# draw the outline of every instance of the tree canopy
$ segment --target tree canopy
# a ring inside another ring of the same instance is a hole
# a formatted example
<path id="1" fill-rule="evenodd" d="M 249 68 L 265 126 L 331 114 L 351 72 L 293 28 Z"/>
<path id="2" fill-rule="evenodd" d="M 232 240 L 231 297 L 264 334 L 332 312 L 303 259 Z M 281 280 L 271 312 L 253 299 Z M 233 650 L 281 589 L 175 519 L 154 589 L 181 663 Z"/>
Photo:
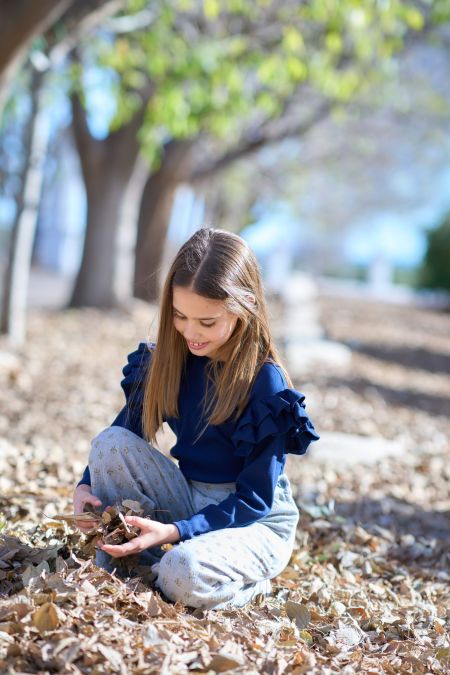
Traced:
<path id="1" fill-rule="evenodd" d="M 115 98 L 115 113 L 110 122 L 110 128 L 115 129 L 126 123 L 142 103 L 136 92 L 150 82 L 152 90 L 140 138 L 147 156 L 153 160 L 168 138 L 184 138 L 208 134 L 230 145 L 243 135 L 291 109 L 294 116 L 301 116 L 302 108 L 320 98 L 345 103 L 390 68 L 390 60 L 404 45 L 410 35 L 421 31 L 431 21 L 441 20 L 444 13 L 440 2 L 435 5 L 432 12 L 426 3 L 416 5 L 398 0 L 387 3 L 330 0 L 326 3 L 316 0 L 306 3 L 272 0 L 205 0 L 201 3 L 190 0 L 175 0 L 171 3 L 153 2 L 150 7 L 144 0 L 133 0 L 128 5 L 129 32 L 124 17 L 109 22 L 86 47 L 83 64 L 107 69 L 111 77 L 111 93 Z"/>

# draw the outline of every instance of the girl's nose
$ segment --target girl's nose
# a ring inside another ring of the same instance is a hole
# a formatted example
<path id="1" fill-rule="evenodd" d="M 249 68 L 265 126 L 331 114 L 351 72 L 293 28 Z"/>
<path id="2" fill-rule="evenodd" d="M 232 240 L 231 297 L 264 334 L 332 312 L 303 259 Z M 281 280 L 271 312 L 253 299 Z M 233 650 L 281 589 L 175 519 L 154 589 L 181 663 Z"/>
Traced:
<path id="1" fill-rule="evenodd" d="M 201 335 L 197 327 L 195 326 L 186 326 L 183 334 L 185 338 L 186 339 L 190 341 L 201 341 Z"/>

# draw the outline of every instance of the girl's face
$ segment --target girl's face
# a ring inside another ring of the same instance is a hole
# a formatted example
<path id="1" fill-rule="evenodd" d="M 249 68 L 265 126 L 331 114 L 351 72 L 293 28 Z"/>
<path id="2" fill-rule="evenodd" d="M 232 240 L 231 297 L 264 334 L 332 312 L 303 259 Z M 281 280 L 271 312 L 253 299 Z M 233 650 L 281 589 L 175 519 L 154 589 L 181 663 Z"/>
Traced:
<path id="1" fill-rule="evenodd" d="M 184 338 L 191 353 L 201 356 L 213 357 L 219 348 L 226 343 L 233 332 L 237 322 L 237 316 L 227 310 L 223 301 L 206 298 L 197 294 L 188 288 L 173 286 L 173 305 L 174 327 Z"/>

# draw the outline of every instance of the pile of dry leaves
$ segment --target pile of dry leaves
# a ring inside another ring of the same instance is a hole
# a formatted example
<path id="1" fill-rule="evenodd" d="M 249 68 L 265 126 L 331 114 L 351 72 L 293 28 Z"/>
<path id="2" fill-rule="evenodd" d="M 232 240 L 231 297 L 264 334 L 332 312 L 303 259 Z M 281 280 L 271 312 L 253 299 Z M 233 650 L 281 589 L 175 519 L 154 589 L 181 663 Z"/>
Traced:
<path id="1" fill-rule="evenodd" d="M 281 673 L 446 673 L 450 671 L 449 616 L 449 424 L 443 385 L 450 358 L 438 336 L 450 335 L 450 316 L 365 304 L 365 325 L 375 329 L 364 336 L 357 304 L 323 299 L 322 310 L 329 335 L 355 345 L 354 367 L 348 376 L 316 372 L 298 387 L 311 397 L 316 426 L 364 434 L 376 424 L 377 432 L 391 438 L 404 434 L 411 452 L 375 467 L 326 465 L 310 458 L 290 458 L 288 469 L 302 513 L 295 552 L 286 570 L 273 582 L 274 594 L 236 611 L 195 610 L 166 602 L 148 580 L 109 574 L 95 566 L 85 545 L 86 538 L 60 516 L 71 512 L 71 494 L 88 454 L 89 439 L 110 422 L 122 401 L 117 386 L 124 356 L 146 333 L 147 309 L 139 303 L 129 315 L 96 313 L 92 310 L 33 316 L 29 344 L 17 368 L 1 375 L 0 406 L 5 412 L 0 450 L 0 593 L 0 671 L 12 674 L 29 672 L 181 674 L 190 672 Z M 117 512 L 98 521 L 103 534 L 122 522 Z M 416 407 L 421 380 L 425 383 L 424 406 Z M 423 358 L 408 362 L 408 354 Z M 414 347 L 400 340 L 415 340 Z"/>

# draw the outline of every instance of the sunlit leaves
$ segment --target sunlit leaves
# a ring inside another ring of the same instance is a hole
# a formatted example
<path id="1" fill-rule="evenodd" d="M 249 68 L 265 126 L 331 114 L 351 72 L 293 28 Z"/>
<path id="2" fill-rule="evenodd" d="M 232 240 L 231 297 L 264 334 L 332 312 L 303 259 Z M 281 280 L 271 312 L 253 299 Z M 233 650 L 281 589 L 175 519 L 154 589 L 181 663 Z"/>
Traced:
<path id="1" fill-rule="evenodd" d="M 293 26 L 288 26 L 283 29 L 283 38 L 282 43 L 284 48 L 287 53 L 299 53 L 303 52 L 305 46 L 303 37 L 299 29 Z"/>
<path id="2" fill-rule="evenodd" d="M 154 156 L 160 139 L 192 136 L 204 131 L 223 137 L 246 127 L 257 111 L 266 119 L 282 113 L 284 103 L 302 83 L 307 83 L 321 95 L 342 102 L 348 101 L 371 81 L 372 73 L 380 75 L 391 57 L 401 48 L 407 31 L 420 31 L 424 25 L 423 6 L 400 0 L 367 0 L 312 0 L 308 2 L 265 0 L 174 0 L 170 3 L 154 0 L 151 6 L 156 18 L 149 26 L 131 34 L 120 35 L 114 42 L 105 42 L 101 50 L 100 64 L 117 72 L 120 77 L 116 88 L 117 108 L 113 124 L 115 129 L 131 117 L 139 102 L 135 91 L 142 89 L 147 79 L 153 83 L 154 93 L 149 103 L 146 121 L 148 128 L 141 133 L 147 155 Z M 139 12 L 144 8 L 143 0 L 134 0 L 128 7 L 128 12 Z"/>
<path id="3" fill-rule="evenodd" d="M 308 74 L 308 70 L 305 62 L 298 58 L 293 56 L 289 56 L 286 60 L 286 68 L 289 78 L 293 82 L 300 82 L 306 79 Z"/>
<path id="4" fill-rule="evenodd" d="M 280 55 L 274 54 L 269 56 L 264 60 L 262 62 L 257 73 L 262 84 L 269 85 L 274 85 L 279 79 L 283 69 L 283 61 Z"/>
<path id="5" fill-rule="evenodd" d="M 220 4 L 219 0 L 203 0 L 203 8 L 204 14 L 207 19 L 214 19 L 218 17 L 220 12 Z"/>
<path id="6" fill-rule="evenodd" d="M 410 28 L 417 31 L 421 30 L 424 26 L 424 17 L 417 8 L 413 7 L 405 7 L 404 10 L 403 17 L 406 25 Z"/>
<path id="7" fill-rule="evenodd" d="M 325 43 L 327 50 L 333 54 L 340 54 L 343 49 L 343 41 L 339 33 L 335 31 L 328 33 L 325 38 Z"/>

